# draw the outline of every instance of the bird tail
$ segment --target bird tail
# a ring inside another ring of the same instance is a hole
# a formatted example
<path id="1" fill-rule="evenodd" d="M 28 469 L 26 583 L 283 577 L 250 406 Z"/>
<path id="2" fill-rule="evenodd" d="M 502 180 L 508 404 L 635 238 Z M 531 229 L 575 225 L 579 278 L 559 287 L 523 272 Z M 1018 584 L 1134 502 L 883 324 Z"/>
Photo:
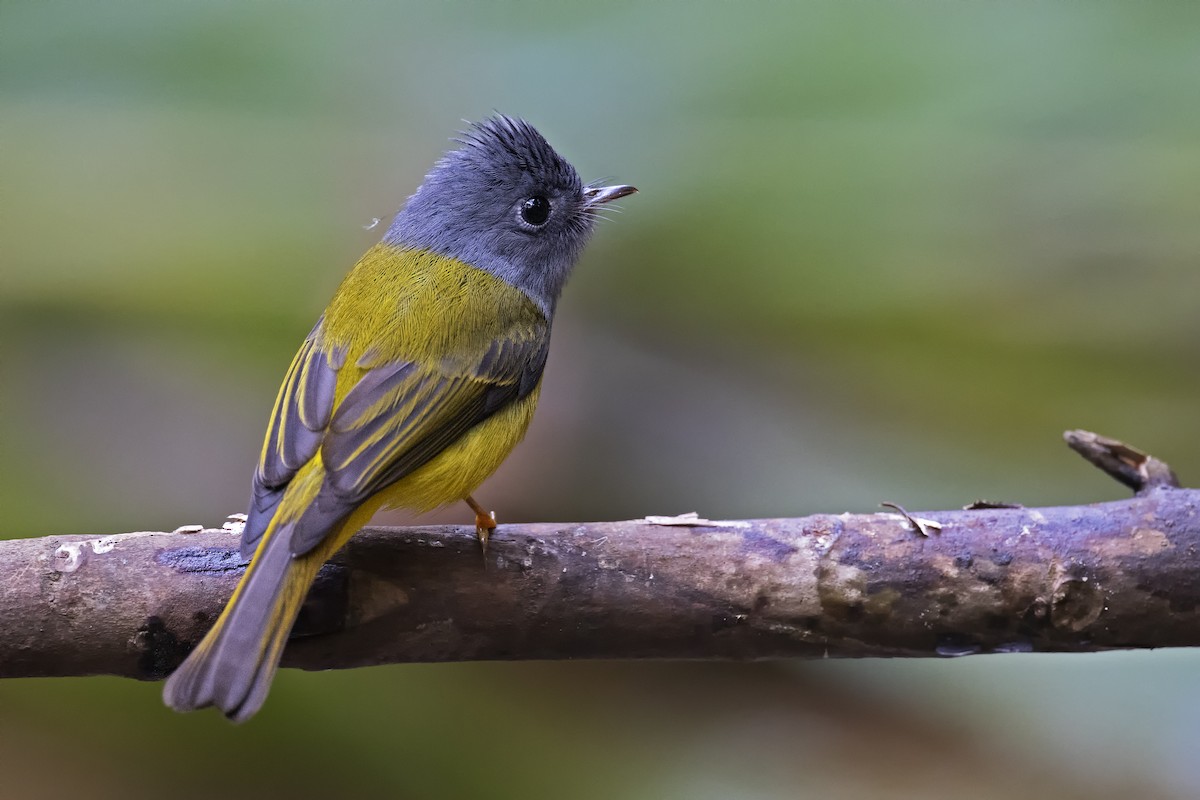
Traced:
<path id="1" fill-rule="evenodd" d="M 177 711 L 189 711 L 212 705 L 218 707 L 232 721 L 241 722 L 253 715 L 264 702 L 293 624 L 308 591 L 327 553 L 315 552 L 296 558 L 290 551 L 291 523 L 285 523 L 276 530 L 268 531 L 225 609 L 203 639 L 167 681 L 164 688 L 164 703 Z"/>

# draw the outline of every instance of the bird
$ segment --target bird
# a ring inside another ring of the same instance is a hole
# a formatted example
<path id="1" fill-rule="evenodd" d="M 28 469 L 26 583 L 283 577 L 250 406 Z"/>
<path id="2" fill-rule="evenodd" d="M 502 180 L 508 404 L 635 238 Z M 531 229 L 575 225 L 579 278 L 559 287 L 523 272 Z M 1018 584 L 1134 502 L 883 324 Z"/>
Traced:
<path id="1" fill-rule="evenodd" d="M 422 512 L 464 500 L 475 514 L 476 531 L 484 547 L 496 523 L 471 494 L 497 468 L 526 433 L 538 399 L 556 307 L 565 284 L 607 203 L 637 192 L 633 186 L 587 184 L 530 123 L 498 113 L 463 130 L 402 207 L 382 237 L 350 270 L 290 364 L 274 403 L 254 476 L 240 548 L 249 565 L 219 618 L 164 684 L 164 704 L 180 712 L 213 705 L 236 723 L 252 717 L 264 703 L 300 606 L 321 567 L 383 506 Z"/>

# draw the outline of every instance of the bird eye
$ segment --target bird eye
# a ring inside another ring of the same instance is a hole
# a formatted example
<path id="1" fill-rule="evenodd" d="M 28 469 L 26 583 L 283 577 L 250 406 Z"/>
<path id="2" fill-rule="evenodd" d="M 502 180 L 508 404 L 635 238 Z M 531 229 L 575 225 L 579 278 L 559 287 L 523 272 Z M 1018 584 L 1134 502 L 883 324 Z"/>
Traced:
<path id="1" fill-rule="evenodd" d="M 525 200 L 521 206 L 520 215 L 523 221 L 530 225 L 539 226 L 545 224 L 549 217 L 551 212 L 551 206 L 549 201 L 545 197 L 539 196 L 535 196 Z"/>

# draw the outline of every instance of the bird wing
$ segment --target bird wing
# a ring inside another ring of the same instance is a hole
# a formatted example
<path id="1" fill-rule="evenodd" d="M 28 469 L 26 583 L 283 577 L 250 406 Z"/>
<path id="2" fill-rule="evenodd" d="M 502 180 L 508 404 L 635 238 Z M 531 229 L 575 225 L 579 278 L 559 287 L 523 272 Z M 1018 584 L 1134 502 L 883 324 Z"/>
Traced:
<path id="1" fill-rule="evenodd" d="M 293 359 L 277 395 L 252 484 L 252 495 L 242 540 L 242 554 L 249 557 L 266 530 L 289 484 L 300 468 L 317 454 L 332 412 L 338 371 L 342 366 L 345 353 L 329 353 L 315 345 L 322 338 L 323 316 L 308 335 Z"/>
<path id="2" fill-rule="evenodd" d="M 283 503 L 285 516 L 297 516 L 289 545 L 294 556 L 308 552 L 367 498 L 425 464 L 470 429 L 512 401 L 527 396 L 536 388 L 545 364 L 550 325 L 539 313 L 525 316 L 522 324 L 507 326 L 502 336 L 480 335 L 474 347 L 458 342 L 453 357 L 438 359 L 379 358 L 369 349 L 357 358 L 349 345 L 336 345 L 326 333 L 324 319 L 317 324 L 297 353 L 277 398 L 254 479 L 251 505 L 242 540 L 242 554 L 250 556 Z M 293 480 L 306 463 L 319 456 L 324 473 L 316 492 L 300 490 L 298 502 L 284 501 Z"/>

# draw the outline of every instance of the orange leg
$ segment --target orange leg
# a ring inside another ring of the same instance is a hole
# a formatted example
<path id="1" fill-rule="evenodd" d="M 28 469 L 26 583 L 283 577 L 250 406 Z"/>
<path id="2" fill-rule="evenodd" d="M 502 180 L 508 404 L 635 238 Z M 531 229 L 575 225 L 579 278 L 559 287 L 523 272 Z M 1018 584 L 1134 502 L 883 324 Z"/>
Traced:
<path id="1" fill-rule="evenodd" d="M 494 512 L 486 512 L 480 504 L 468 495 L 464 500 L 475 514 L 475 519 L 476 533 L 485 553 L 491 533 L 497 526 Z"/>

